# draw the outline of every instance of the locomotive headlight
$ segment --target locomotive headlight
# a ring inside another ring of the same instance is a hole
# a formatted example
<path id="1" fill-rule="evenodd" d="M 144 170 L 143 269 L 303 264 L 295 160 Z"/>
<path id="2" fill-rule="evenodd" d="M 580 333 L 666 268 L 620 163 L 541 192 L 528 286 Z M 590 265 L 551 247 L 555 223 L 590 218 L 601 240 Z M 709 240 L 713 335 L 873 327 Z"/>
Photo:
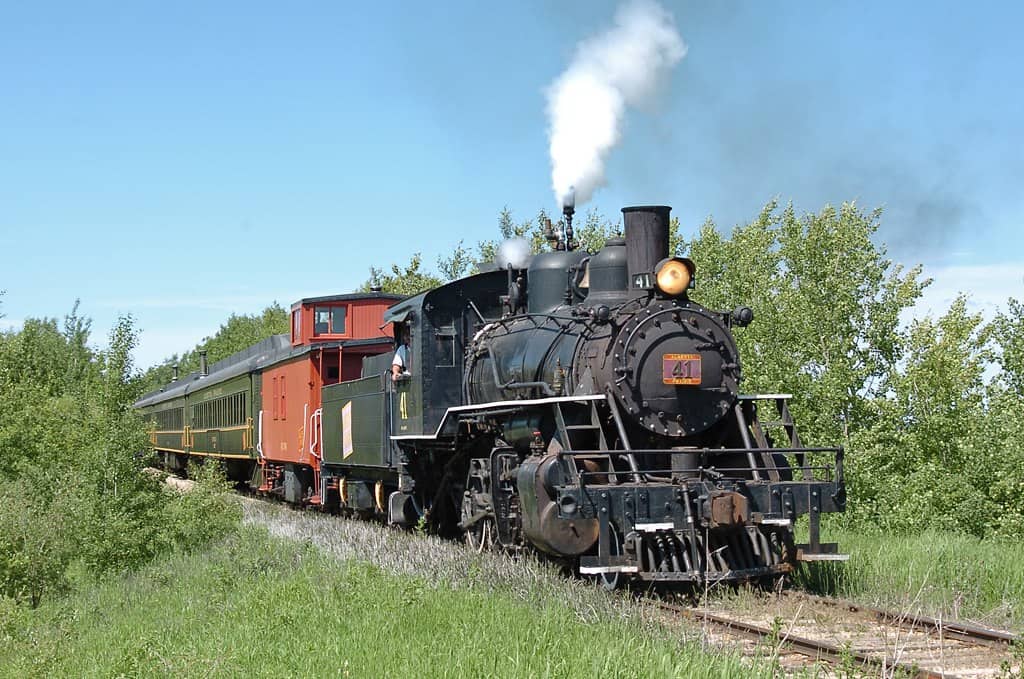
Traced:
<path id="1" fill-rule="evenodd" d="M 664 294 L 670 296 L 679 296 L 692 286 L 695 267 L 691 260 L 684 258 L 668 258 L 660 262 L 655 269 L 655 275 L 657 287 Z"/>

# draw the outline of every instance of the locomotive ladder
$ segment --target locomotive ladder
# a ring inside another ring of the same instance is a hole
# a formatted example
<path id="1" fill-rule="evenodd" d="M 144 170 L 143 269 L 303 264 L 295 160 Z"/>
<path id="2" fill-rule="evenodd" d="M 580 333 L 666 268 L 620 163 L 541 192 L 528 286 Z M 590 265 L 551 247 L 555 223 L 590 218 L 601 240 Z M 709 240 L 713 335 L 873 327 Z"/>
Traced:
<path id="1" fill-rule="evenodd" d="M 584 435 L 597 433 L 598 450 L 604 451 L 608 449 L 607 442 L 599 420 L 595 402 L 591 401 L 587 403 L 589 410 L 589 422 L 584 424 L 567 424 L 563 408 L 568 404 L 560 402 L 553 403 L 556 426 L 560 434 L 561 442 L 565 450 L 575 450 L 579 448 L 574 444 Z"/>
<path id="2" fill-rule="evenodd" d="M 620 452 L 611 450 L 601 423 L 596 400 L 590 400 L 585 403 L 588 410 L 588 422 L 581 424 L 567 424 L 564 409 L 568 404 L 579 408 L 583 403 L 557 402 L 553 403 L 556 428 L 563 448 L 569 451 L 580 450 L 576 443 L 583 439 L 595 440 L 596 433 L 596 450 L 601 452 L 592 455 L 574 456 L 580 459 L 602 459 L 607 461 L 611 478 L 615 477 L 612 455 Z M 621 452 L 626 458 L 635 481 L 639 483 L 642 479 L 634 456 L 629 453 L 631 448 L 613 395 L 609 391 L 606 395 L 606 399 L 616 424 L 623 448 Z M 586 446 L 583 450 L 594 449 Z"/>
<path id="3" fill-rule="evenodd" d="M 752 402 L 763 401 L 774 401 L 780 419 L 762 423 L 755 413 L 749 424 L 749 432 L 753 434 L 754 441 L 763 450 L 771 449 L 765 430 L 769 427 L 781 427 L 787 435 L 790 449 L 798 451 L 804 448 L 797 432 L 795 422 L 788 408 L 788 400 L 793 396 L 789 394 L 755 394 L 739 396 L 739 400 Z M 847 560 L 849 555 L 839 554 L 836 543 L 820 543 L 820 502 L 815 493 L 810 497 L 808 514 L 809 530 L 809 543 L 797 546 L 799 557 L 801 561 Z M 794 452 L 797 464 L 801 471 L 803 481 L 815 480 L 814 468 L 808 463 L 806 452 Z M 780 476 L 774 458 L 770 452 L 761 453 L 761 458 L 771 481 L 780 481 Z M 742 411 L 742 402 L 736 402 L 735 411 L 746 448 L 752 448 L 745 417 Z M 748 453 L 753 467 L 754 461 L 754 452 Z M 755 479 L 760 476 L 755 466 L 754 471 Z"/>

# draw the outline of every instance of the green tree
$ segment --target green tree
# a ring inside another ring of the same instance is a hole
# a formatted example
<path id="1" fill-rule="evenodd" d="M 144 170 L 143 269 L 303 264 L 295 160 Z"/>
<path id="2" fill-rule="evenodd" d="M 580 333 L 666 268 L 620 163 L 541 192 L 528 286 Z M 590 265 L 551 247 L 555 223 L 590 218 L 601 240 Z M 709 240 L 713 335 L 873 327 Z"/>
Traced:
<path id="1" fill-rule="evenodd" d="M 807 441 L 819 444 L 849 443 L 851 432 L 868 424 L 871 414 L 865 403 L 887 390 L 886 378 L 901 355 L 899 313 L 913 305 L 928 281 L 922 279 L 920 267 L 907 271 L 890 261 L 872 239 L 878 228 L 880 212 L 864 212 L 850 202 L 837 209 L 827 205 L 820 213 L 798 216 L 790 205 L 780 210 L 775 202 L 768 203 L 755 221 L 735 228 L 728 239 L 708 220 L 687 247 L 697 266 L 695 298 L 713 308 L 730 309 L 743 304 L 755 310 L 755 322 L 735 334 L 740 345 L 746 392 L 785 392 L 794 394 L 794 408 Z"/>
<path id="2" fill-rule="evenodd" d="M 492 262 L 496 259 L 498 248 L 503 241 L 515 238 L 524 238 L 530 242 L 532 252 L 536 253 L 545 249 L 547 243 L 543 233 L 544 226 L 549 219 L 545 210 L 541 209 L 538 213 L 536 220 L 528 219 L 518 223 L 514 220 L 512 211 L 507 205 L 499 212 L 498 223 L 499 238 L 495 239 L 485 239 L 477 242 L 478 262 Z"/>
<path id="3" fill-rule="evenodd" d="M 58 594 L 70 585 L 66 574 L 72 563 L 79 563 L 87 572 L 98 573 L 134 568 L 162 551 L 200 541 L 225 532 L 237 521 L 237 509 L 225 504 L 221 495 L 202 495 L 186 500 L 163 493 L 155 480 L 140 473 L 149 444 L 145 428 L 132 407 L 141 387 L 130 357 L 138 337 L 131 317 L 118 319 L 105 349 L 96 352 L 88 346 L 90 321 L 77 315 L 77 304 L 59 329 L 55 319 L 27 319 L 20 330 L 0 333 L 0 485 L 0 596 L 36 605 L 46 596 Z"/>
<path id="4" fill-rule="evenodd" d="M 977 456 L 977 465 L 987 470 L 985 484 L 990 502 L 998 510 L 985 517 L 987 533 L 1017 541 L 1024 532 L 1024 457 L 1024 420 L 1021 415 L 1024 410 L 1024 305 L 1010 297 L 1007 310 L 998 314 L 988 328 L 992 342 L 992 353 L 1001 372 L 988 385 L 985 398 L 986 412 L 976 431 L 973 453 Z"/>
<path id="5" fill-rule="evenodd" d="M 1008 311 L 997 314 L 992 324 L 992 330 L 998 347 L 997 360 L 1002 371 L 1001 378 L 1018 396 L 1024 396 L 1024 304 L 1011 297 L 1008 301 Z"/>
<path id="6" fill-rule="evenodd" d="M 966 312 L 966 299 L 961 295 L 944 315 L 936 320 L 929 318 L 913 321 L 906 334 L 902 363 L 891 367 L 886 393 L 875 396 L 866 406 L 873 412 L 873 422 L 854 436 L 855 463 L 851 465 L 852 511 L 871 523 L 902 531 L 936 527 L 985 534 L 985 521 L 999 510 L 988 501 L 987 479 L 992 472 L 975 447 L 986 415 L 984 374 L 988 352 L 985 332 L 980 315 Z"/>
<path id="7" fill-rule="evenodd" d="M 414 295 L 442 284 L 442 279 L 436 275 L 422 270 L 422 257 L 420 253 L 414 253 L 409 263 L 403 266 L 392 263 L 390 273 L 372 266 L 370 278 L 359 287 L 359 291 L 366 292 L 377 286 L 385 292 L 403 295 Z"/>
<path id="8" fill-rule="evenodd" d="M 467 274 L 473 270 L 474 264 L 470 251 L 464 246 L 464 242 L 461 239 L 449 257 L 438 257 L 438 267 L 441 278 L 445 282 L 449 282 L 457 279 Z"/>

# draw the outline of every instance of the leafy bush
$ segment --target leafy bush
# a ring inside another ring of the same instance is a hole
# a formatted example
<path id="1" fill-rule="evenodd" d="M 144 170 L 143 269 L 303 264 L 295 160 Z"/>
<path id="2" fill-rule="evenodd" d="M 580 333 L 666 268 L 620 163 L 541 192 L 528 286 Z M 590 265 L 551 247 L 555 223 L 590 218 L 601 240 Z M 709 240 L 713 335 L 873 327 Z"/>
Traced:
<path id="1" fill-rule="evenodd" d="M 149 448 L 147 433 L 131 405 L 139 394 L 139 381 L 132 368 L 131 353 L 137 338 L 130 318 L 121 319 L 111 333 L 109 346 L 99 353 L 88 346 L 89 322 L 72 311 L 60 331 L 55 320 L 28 320 L 20 331 L 0 334 L 0 586 L 0 596 L 37 606 L 44 597 L 68 590 L 68 569 L 73 563 L 94 574 L 132 569 L 171 548 L 194 545 L 225 533 L 238 523 L 238 510 L 224 498 L 210 468 L 194 497 L 167 493 L 156 480 L 140 473 L 143 462 L 139 453 Z"/>

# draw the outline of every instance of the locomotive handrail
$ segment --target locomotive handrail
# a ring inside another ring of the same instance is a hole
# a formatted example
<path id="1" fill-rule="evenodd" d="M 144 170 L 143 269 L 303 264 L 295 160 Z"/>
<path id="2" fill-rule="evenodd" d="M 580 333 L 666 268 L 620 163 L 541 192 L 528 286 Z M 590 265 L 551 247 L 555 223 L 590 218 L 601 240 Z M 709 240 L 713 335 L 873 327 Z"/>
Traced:
<path id="1" fill-rule="evenodd" d="M 310 433 L 309 452 L 315 459 L 322 460 L 322 450 L 319 455 L 316 451 L 316 447 L 321 444 L 322 436 L 322 408 L 318 408 L 310 415 L 309 420 Z"/>
<path id="2" fill-rule="evenodd" d="M 750 452 L 759 454 L 770 453 L 788 454 L 811 453 L 825 453 L 844 454 L 844 447 L 810 447 L 792 448 L 772 447 L 750 448 L 719 448 L 697 447 L 681 449 L 632 449 L 628 452 L 637 455 L 692 453 L 708 455 L 712 457 L 727 454 L 737 454 Z M 611 452 L 627 452 L 625 451 L 588 450 L 563 450 L 558 454 L 566 456 L 592 455 L 599 454 L 605 455 Z"/>
<path id="3" fill-rule="evenodd" d="M 449 407 L 445 413 L 433 434 L 420 434 L 398 435 L 391 436 L 391 440 L 430 440 L 437 439 L 440 435 L 450 417 L 465 413 L 484 412 L 489 412 L 507 408 L 521 409 L 528 406 L 561 403 L 583 403 L 606 399 L 604 394 L 588 394 L 586 395 L 562 396 L 490 402 Z"/>
<path id="4" fill-rule="evenodd" d="M 842 485 L 845 480 L 844 462 L 845 450 L 841 447 L 761 448 L 694 448 L 676 451 L 667 451 L 663 449 L 648 449 L 630 450 L 631 454 L 637 456 L 658 455 L 682 453 L 699 454 L 706 458 L 730 454 L 743 454 L 747 453 L 792 455 L 812 453 L 832 453 L 835 457 L 833 464 L 806 465 L 794 468 L 803 471 L 805 475 L 809 472 L 818 471 L 834 471 L 835 475 L 833 482 Z M 639 469 L 640 473 L 645 476 L 662 473 L 697 472 L 703 473 L 712 472 L 718 473 L 727 472 L 752 472 L 756 468 L 748 467 L 701 467 L 669 469 Z M 561 457 L 585 457 L 598 455 L 605 456 L 610 451 L 592 450 L 562 450 L 557 454 Z M 604 475 L 609 472 L 579 472 L 581 478 Z"/>
<path id="5" fill-rule="evenodd" d="M 613 394 L 610 388 L 606 388 L 605 397 L 612 415 L 623 449 L 627 451 L 632 450 L 623 421 Z M 642 478 L 635 458 L 630 451 L 625 456 L 633 474 L 635 482 L 642 482 Z"/>

